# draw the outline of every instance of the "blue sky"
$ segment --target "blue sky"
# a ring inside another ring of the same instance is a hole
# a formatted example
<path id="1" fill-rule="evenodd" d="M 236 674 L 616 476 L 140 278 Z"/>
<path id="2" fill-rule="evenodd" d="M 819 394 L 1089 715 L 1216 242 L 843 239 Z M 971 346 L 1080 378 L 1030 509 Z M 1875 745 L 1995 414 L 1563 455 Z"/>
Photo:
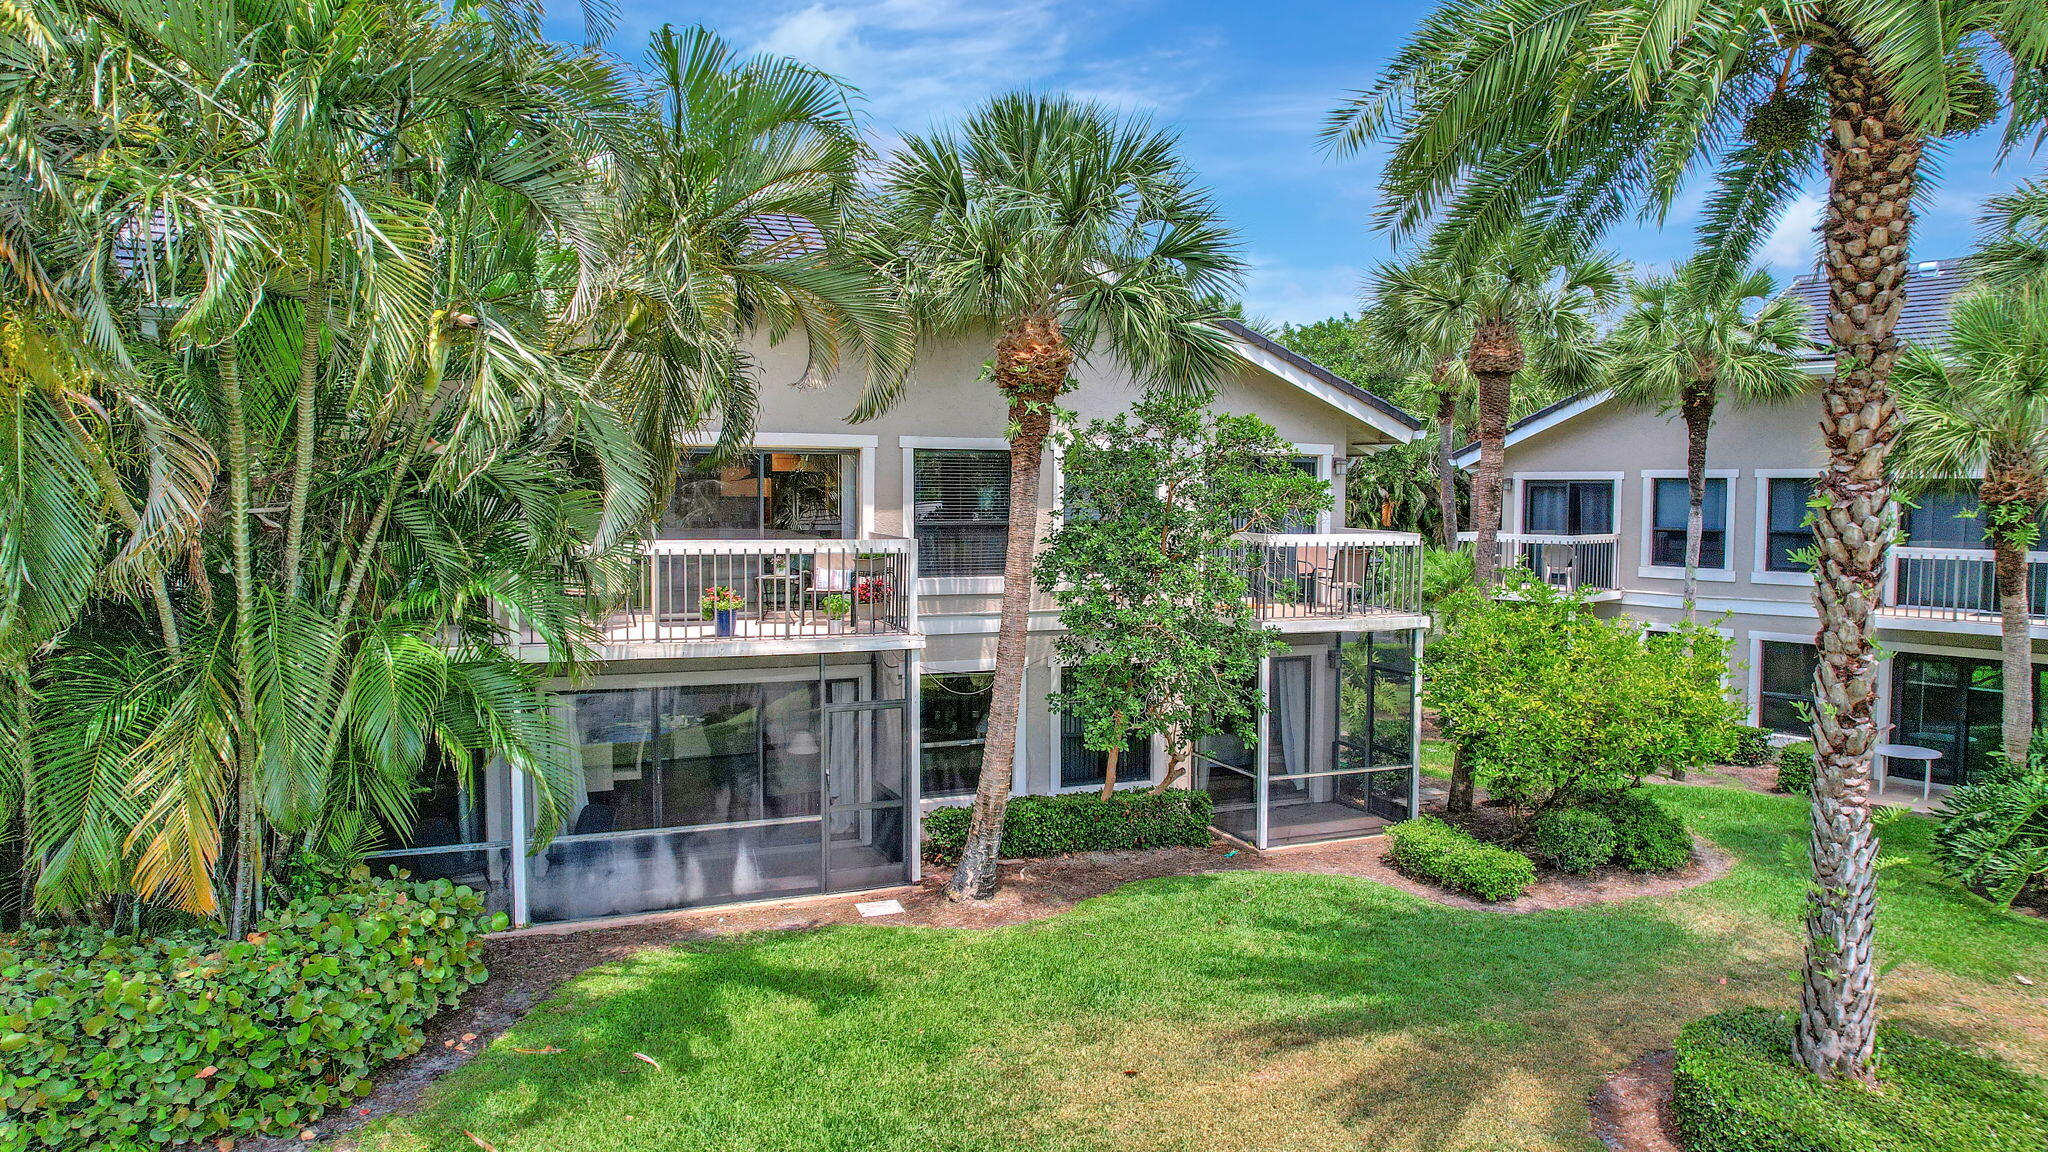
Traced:
<path id="1" fill-rule="evenodd" d="M 1248 312 L 1271 321 L 1304 322 L 1356 308 L 1365 271 L 1391 253 L 1387 238 L 1368 229 L 1378 169 L 1373 155 L 1335 162 L 1316 151 L 1314 139 L 1324 113 L 1352 89 L 1364 86 L 1431 5 L 1419 2 L 1289 3 L 1193 0 L 774 0 L 692 3 L 674 0 L 623 0 L 623 22 L 608 47 L 636 59 L 647 32 L 663 23 L 705 23 L 746 48 L 783 52 L 831 70 L 860 88 L 878 143 L 945 124 L 991 93 L 1021 86 L 1071 91 L 1144 114 L 1181 133 L 1186 153 L 1239 231 L 1252 270 L 1244 290 Z M 1961 255 L 1970 245 L 1982 200 L 2043 169 L 2043 157 L 2022 155 L 1994 170 L 1995 133 L 1954 145 L 1940 163 L 1942 178 L 1917 227 L 1914 255 L 1923 259 Z M 1669 265 L 1690 245 L 1690 216 L 1682 203 L 1664 224 L 1626 227 L 1612 237 L 1611 247 L 1640 264 Z M 1810 269 L 1819 199 L 1810 194 L 1779 226 L 1763 256 L 1783 278 Z M 566 40 L 582 38 L 573 3 L 557 0 L 555 32 Z"/>

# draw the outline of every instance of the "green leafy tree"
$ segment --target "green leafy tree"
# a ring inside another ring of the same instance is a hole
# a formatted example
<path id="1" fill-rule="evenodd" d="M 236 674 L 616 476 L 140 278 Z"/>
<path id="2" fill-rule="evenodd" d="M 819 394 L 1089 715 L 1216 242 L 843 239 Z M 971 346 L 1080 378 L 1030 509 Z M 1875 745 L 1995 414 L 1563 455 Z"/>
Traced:
<path id="1" fill-rule="evenodd" d="M 1629 617 L 1596 617 L 1580 592 L 1563 591 L 1520 572 L 1504 576 L 1505 597 L 1467 588 L 1444 607 L 1450 623 L 1428 649 L 1423 669 L 1425 703 L 1435 710 L 1459 757 L 1491 795 L 1525 809 L 1531 818 L 1560 805 L 1627 791 L 1649 774 L 1722 761 L 1732 750 L 1739 711 L 1722 688 L 1728 642 L 1714 630 L 1682 621 L 1670 634 L 1648 635 Z"/>
<path id="2" fill-rule="evenodd" d="M 1209 412 L 1215 394 L 1152 392 L 1125 414 L 1092 423 L 1063 440 L 1064 497 L 1060 519 L 1038 561 L 1038 584 L 1058 602 L 1064 633 L 1054 642 L 1067 684 L 1053 699 L 1054 708 L 1081 721 L 1085 746 L 1108 753 L 1103 796 L 1114 791 L 1117 755 L 1131 738 L 1162 736 L 1169 751 L 1169 769 L 1154 791 L 1163 791 L 1186 773 L 1192 748 L 1205 737 L 1226 734 L 1252 740 L 1259 706 L 1254 690 L 1261 660 L 1286 646 L 1256 620 L 1249 603 L 1252 569 L 1260 554 L 1232 543 L 1240 525 L 1276 522 L 1329 507 L 1328 486 L 1286 465 L 1292 446 L 1259 417 Z"/>
<path id="3" fill-rule="evenodd" d="M 1894 376 L 1901 422 L 1896 468 L 1909 484 L 1977 475 L 1980 512 L 1993 555 L 1993 574 L 2001 616 L 2002 686 L 2001 744 L 2010 763 L 2024 764 L 2034 725 L 2030 587 L 2027 556 L 2037 544 L 2044 505 L 2048 505 L 2048 284 L 1979 291 L 1952 306 L 1948 333 L 1940 345 L 1908 347 Z"/>
<path id="4" fill-rule="evenodd" d="M 1721 406 L 1763 403 L 1799 395 L 1811 382 L 1797 361 L 1810 344 L 1804 334 L 1807 310 L 1799 300 L 1779 294 L 1771 276 L 1760 269 L 1731 273 L 1717 262 L 1697 257 L 1668 274 L 1646 277 L 1631 287 L 1631 302 L 1612 335 L 1608 375 L 1618 401 L 1676 412 L 1686 428 L 1688 501 L 1683 592 L 1686 613 L 1690 614 L 1697 599 L 1709 436 L 1714 417 Z"/>
<path id="5" fill-rule="evenodd" d="M 1873 1079 L 1877 970 L 1873 956 L 1877 845 L 1869 805 L 1870 756 L 1878 740 L 1872 594 L 1886 572 L 1891 483 L 1885 462 L 1898 425 L 1889 381 L 1901 349 L 1895 330 L 1908 278 L 1914 206 L 1933 173 L 1923 161 L 1943 140 L 1981 130 L 2005 113 L 2007 142 L 2022 141 L 2048 117 L 2039 79 L 2048 59 L 2048 7 L 2002 0 L 1765 0 L 1479 0 L 1442 7 L 1395 56 L 1376 83 L 1333 113 L 1325 138 L 1339 148 L 1389 141 L 1381 221 L 1400 233 L 1436 224 L 1436 245 L 1476 258 L 1538 211 L 1551 228 L 1591 237 L 1630 214 L 1662 212 L 1702 174 L 1712 179 L 1702 213 L 1701 250 L 1729 268 L 1744 266 L 1811 177 L 1826 184 L 1819 242 L 1829 293 L 1826 327 L 1836 366 L 1821 392 L 1822 432 L 1830 456 L 1815 499 L 1820 666 L 1808 953 L 1795 1049 L 1803 1065 L 1821 1078 Z"/>
<path id="6" fill-rule="evenodd" d="M 1106 356 L 1141 381 L 1175 390 L 1209 385 L 1231 356 L 1231 338 L 1213 322 L 1242 268 L 1233 239 L 1208 195 L 1195 184 L 1172 136 L 1095 104 L 1018 92 L 993 98 L 954 132 L 909 138 L 885 166 L 873 257 L 904 293 L 924 335 L 994 335 L 990 375 L 1009 408 L 1010 518 L 986 750 L 968 840 L 946 892 L 954 899 L 986 899 L 995 892 L 997 852 L 1011 787 L 1023 685 L 1043 454 L 1058 399 L 1072 384 L 1072 368 L 1081 357 Z M 884 393 L 871 411 L 896 398 Z"/>

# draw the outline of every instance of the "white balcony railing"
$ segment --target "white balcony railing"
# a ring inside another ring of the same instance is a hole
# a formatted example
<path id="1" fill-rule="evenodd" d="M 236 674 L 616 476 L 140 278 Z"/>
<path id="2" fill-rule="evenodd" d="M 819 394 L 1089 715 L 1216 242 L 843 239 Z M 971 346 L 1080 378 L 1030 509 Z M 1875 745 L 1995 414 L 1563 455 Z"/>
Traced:
<path id="1" fill-rule="evenodd" d="M 1934 620 L 1996 619 L 2000 610 L 1991 550 L 1975 550 L 1898 547 L 1891 549 L 1883 613 L 1887 616 Z M 2026 559 L 2030 616 L 2048 618 L 2048 552 L 2031 552 Z"/>
<path id="2" fill-rule="evenodd" d="M 1501 533 L 1496 536 L 1497 564 L 1500 568 L 1518 567 L 1528 570 L 1545 583 L 1570 590 L 1613 591 L 1618 589 L 1615 561 L 1618 538 L 1616 534 L 1580 535 L 1514 533 Z M 1460 540 L 1468 544 L 1476 541 L 1476 533 L 1460 533 Z"/>
<path id="3" fill-rule="evenodd" d="M 911 541 L 893 538 L 843 540 L 799 539 L 759 540 L 654 540 L 635 564 L 630 586 L 599 611 L 600 625 L 606 645 L 686 645 L 738 640 L 777 640 L 907 634 L 916 630 L 915 564 Z"/>
<path id="4" fill-rule="evenodd" d="M 1327 533 L 1247 533 L 1239 536 L 1229 554 L 1250 583 L 1254 613 L 1263 621 L 1419 613 L 1422 599 L 1422 545 L 1420 536 L 1407 533 L 1344 531 Z"/>

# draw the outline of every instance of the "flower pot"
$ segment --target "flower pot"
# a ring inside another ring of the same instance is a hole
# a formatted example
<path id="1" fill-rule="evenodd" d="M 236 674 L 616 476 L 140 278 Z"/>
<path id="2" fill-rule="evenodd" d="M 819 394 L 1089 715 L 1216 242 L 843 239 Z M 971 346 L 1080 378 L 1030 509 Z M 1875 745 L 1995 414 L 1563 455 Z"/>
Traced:
<path id="1" fill-rule="evenodd" d="M 714 613 L 715 633 L 717 637 L 730 637 L 734 635 L 736 609 L 719 609 Z"/>

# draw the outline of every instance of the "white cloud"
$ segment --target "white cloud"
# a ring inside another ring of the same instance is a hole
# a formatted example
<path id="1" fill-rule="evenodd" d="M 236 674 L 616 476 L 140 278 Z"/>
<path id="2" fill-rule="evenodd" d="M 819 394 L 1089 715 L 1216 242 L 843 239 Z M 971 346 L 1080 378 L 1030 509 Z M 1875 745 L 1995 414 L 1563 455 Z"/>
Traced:
<path id="1" fill-rule="evenodd" d="M 1791 271 L 1805 269 L 1814 263 L 1817 251 L 1816 231 L 1825 204 L 1818 194 L 1804 193 L 1788 207 L 1765 240 L 1759 254 L 1761 262 L 1775 269 Z"/>
<path id="2" fill-rule="evenodd" d="M 1053 0 L 1025 0 L 1004 4 L 970 0 L 824 0 L 772 17 L 756 30 L 754 49 L 796 57 L 839 75 L 861 90 L 870 109 L 884 127 L 915 131 L 954 115 L 990 93 L 1042 81 L 1054 73 L 1068 54 L 1066 23 Z"/>
<path id="3" fill-rule="evenodd" d="M 1308 323 L 1345 313 L 1358 314 L 1364 290 L 1364 270 L 1348 265 L 1300 267 L 1252 256 L 1244 285 L 1244 308 L 1248 317 L 1276 323 Z"/>

